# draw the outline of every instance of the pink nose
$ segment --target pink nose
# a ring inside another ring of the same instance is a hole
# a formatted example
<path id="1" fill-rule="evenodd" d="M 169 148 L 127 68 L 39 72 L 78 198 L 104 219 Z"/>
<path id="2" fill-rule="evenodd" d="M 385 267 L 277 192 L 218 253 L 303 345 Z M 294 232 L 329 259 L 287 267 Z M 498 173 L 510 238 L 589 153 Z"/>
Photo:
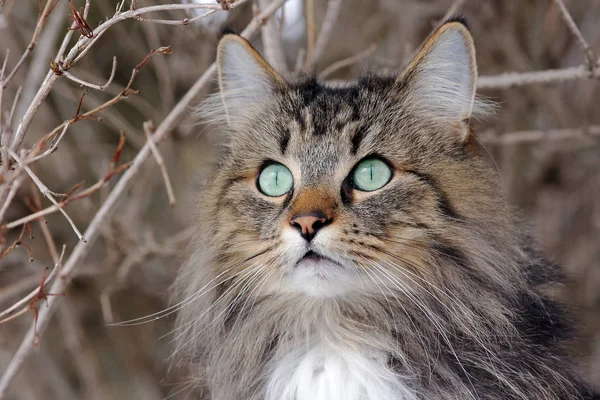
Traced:
<path id="1" fill-rule="evenodd" d="M 305 240 L 310 241 L 314 238 L 319 229 L 331 223 L 331 220 L 326 217 L 322 212 L 309 212 L 311 213 L 300 214 L 294 215 L 290 220 L 290 225 L 295 228 L 300 232 L 302 236 Z"/>

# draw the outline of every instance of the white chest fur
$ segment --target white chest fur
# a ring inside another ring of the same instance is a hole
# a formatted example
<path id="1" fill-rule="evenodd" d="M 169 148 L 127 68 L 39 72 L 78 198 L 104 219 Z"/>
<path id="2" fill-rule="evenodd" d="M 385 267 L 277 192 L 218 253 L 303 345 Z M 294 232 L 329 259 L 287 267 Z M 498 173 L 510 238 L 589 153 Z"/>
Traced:
<path id="1" fill-rule="evenodd" d="M 332 344 L 319 342 L 303 348 L 296 349 L 285 356 L 274 365 L 268 383 L 266 400 L 417 400 L 416 394 L 404 383 L 404 379 L 389 368 L 384 354 L 371 354 L 367 351 L 351 348 L 340 348 Z"/>

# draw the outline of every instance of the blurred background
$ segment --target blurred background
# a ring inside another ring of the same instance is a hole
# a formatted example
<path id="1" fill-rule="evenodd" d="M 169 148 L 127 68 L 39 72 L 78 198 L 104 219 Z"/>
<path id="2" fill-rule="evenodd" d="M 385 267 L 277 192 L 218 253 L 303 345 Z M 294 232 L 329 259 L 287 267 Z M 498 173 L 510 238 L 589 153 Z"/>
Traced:
<path id="1" fill-rule="evenodd" d="M 156 160 L 147 160 L 131 188 L 124 194 L 114 215 L 103 224 L 100 238 L 76 271 L 76 275 L 33 356 L 29 357 L 10 387 L 7 399 L 192 399 L 183 368 L 170 358 L 173 316 L 135 326 L 110 328 L 107 324 L 148 315 L 168 307 L 169 288 L 185 255 L 185 245 L 195 224 L 191 216 L 200 182 L 211 178 L 205 171 L 220 155 L 223 138 L 188 116 L 160 146 L 178 203 L 171 208 Z M 587 380 L 600 389 L 600 135 L 600 81 L 587 79 L 479 91 L 482 95 L 499 103 L 499 111 L 486 121 L 474 121 L 475 130 L 486 147 L 491 167 L 499 169 L 507 198 L 531 224 L 547 257 L 564 266 L 572 281 L 555 295 L 570 303 L 585 323 L 581 341 L 573 345 Z M 450 10 L 467 17 L 475 38 L 480 75 L 543 70 L 584 65 L 584 55 L 552 0 L 336 0 L 340 10 L 329 39 L 317 53 L 308 49 L 321 28 L 330 2 L 323 0 L 289 0 L 276 18 L 275 31 L 281 38 L 288 78 L 310 70 L 312 56 L 317 74 L 328 79 L 352 79 L 369 70 L 398 73 L 432 30 Z M 122 131 L 127 136 L 120 162 L 131 161 L 146 140 L 141 124 L 151 119 L 157 126 L 214 59 L 218 35 L 223 23 L 241 33 L 260 3 L 250 1 L 230 12 L 220 11 L 193 24 L 174 26 L 127 19 L 113 26 L 70 72 L 86 81 L 103 84 L 111 73 L 113 55 L 118 60 L 114 83 L 104 91 L 89 89 L 80 106 L 83 113 L 119 94 L 128 83 L 132 70 L 152 49 L 171 45 L 172 55 L 155 55 L 140 71 L 132 87 L 140 92 L 97 114 L 103 120 L 81 120 L 71 127 L 55 153 L 32 165 L 35 172 L 52 191 L 64 193 L 81 181 L 88 187 L 105 176 Z M 20 245 L 0 259 L 0 312 L 38 286 L 45 268 L 54 264 L 41 226 L 45 224 L 58 248 L 65 244 L 67 257 L 78 240 L 62 215 L 55 213 L 47 216 L 47 223 L 31 223 L 33 238 L 26 232 L 21 242 L 31 249 L 32 261 L 26 247 Z M 4 113 L 21 85 L 23 89 L 15 113 L 18 120 L 32 99 L 71 21 L 68 2 L 60 0 L 47 23 L 60 29 L 43 31 L 36 48 L 4 92 Z M 30 42 L 42 0 L 0 0 L 0 61 L 9 48 L 11 68 Z M 60 79 L 40 109 L 25 139 L 26 148 L 74 114 L 84 88 L 66 79 Z M 600 55 L 600 2 L 596 0 L 572 0 L 564 2 L 587 41 Z M 32 310 L 0 326 L 0 376 L 35 317 Z M 21 186 L 0 225 L 29 215 L 39 200 L 44 208 L 51 204 L 28 181 Z M 115 177 L 97 193 L 69 204 L 66 210 L 83 231 L 120 176 Z M 93 29 L 114 13 L 116 0 L 93 0 L 87 20 Z M 18 238 L 21 228 L 1 232 L 3 251 Z M 166 10 L 151 17 L 177 20 L 197 14 Z M 216 90 L 212 81 L 195 101 Z M 137 0 L 137 8 L 161 2 Z M 253 43 L 260 50 L 263 45 L 259 34 Z M 83 6 L 83 0 L 74 0 L 76 10 Z"/>

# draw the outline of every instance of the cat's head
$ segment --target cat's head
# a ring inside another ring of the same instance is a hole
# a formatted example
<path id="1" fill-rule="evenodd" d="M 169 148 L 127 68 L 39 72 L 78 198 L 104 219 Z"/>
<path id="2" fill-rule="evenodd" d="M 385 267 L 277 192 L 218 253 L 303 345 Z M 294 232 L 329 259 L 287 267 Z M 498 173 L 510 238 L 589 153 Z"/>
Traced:
<path id="1" fill-rule="evenodd" d="M 482 161 L 468 123 L 474 112 L 477 72 L 473 39 L 462 21 L 448 21 L 432 35 L 404 72 L 393 78 L 369 77 L 343 87 L 333 87 L 311 80 L 289 84 L 242 37 L 227 34 L 219 44 L 217 60 L 221 93 L 202 105 L 199 111 L 229 135 L 228 152 L 210 177 L 202 203 L 203 249 L 215 274 L 231 278 L 229 286 L 251 293 L 302 293 L 318 297 L 342 296 L 353 291 L 379 291 L 381 285 L 398 289 L 418 286 L 420 279 L 448 281 L 448 274 L 462 275 L 462 280 L 502 281 L 502 274 L 493 267 L 473 266 L 492 256 L 496 245 L 501 248 L 506 221 L 504 207 L 498 196 L 495 178 Z"/>

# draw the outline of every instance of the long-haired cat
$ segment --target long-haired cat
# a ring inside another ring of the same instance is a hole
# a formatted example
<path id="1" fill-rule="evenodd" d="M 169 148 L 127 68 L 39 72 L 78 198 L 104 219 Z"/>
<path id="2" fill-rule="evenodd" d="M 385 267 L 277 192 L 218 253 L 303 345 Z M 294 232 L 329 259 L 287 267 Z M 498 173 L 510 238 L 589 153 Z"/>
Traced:
<path id="1" fill-rule="evenodd" d="M 220 93 L 200 106 L 200 113 L 229 135 L 227 152 L 206 183 L 199 203 L 198 234 L 176 284 L 181 309 L 177 323 L 178 353 L 189 359 L 193 376 L 211 400 L 354 400 L 574 399 L 591 398 L 578 387 L 575 370 L 563 347 L 569 331 L 561 307 L 543 296 L 537 288 L 562 279 L 559 270 L 539 257 L 503 199 L 495 172 L 486 166 L 469 126 L 469 119 L 478 108 L 475 93 L 477 74 L 472 36 L 462 20 L 450 20 L 438 29 L 402 74 L 392 78 L 370 76 L 347 86 L 330 87 L 311 79 L 298 83 L 287 82 L 242 38 L 229 34 L 220 41 L 217 57 Z"/>

